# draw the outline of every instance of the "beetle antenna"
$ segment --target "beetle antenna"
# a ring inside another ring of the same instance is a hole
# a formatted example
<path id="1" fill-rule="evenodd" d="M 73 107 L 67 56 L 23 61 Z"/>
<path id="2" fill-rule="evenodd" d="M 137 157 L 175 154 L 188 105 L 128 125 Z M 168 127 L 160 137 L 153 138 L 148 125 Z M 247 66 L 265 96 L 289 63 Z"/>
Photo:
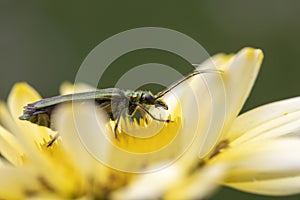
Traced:
<path id="1" fill-rule="evenodd" d="M 184 77 L 178 81 L 174 83 L 169 87 L 156 95 L 155 99 L 161 98 L 164 95 L 169 92 L 176 87 L 185 81 L 197 75 L 199 75 L 205 73 L 223 73 L 223 71 L 222 70 L 214 69 L 205 69 L 201 70 L 196 70 L 191 73 L 188 75 Z M 198 64 L 191 64 L 194 66 L 198 66 Z"/>

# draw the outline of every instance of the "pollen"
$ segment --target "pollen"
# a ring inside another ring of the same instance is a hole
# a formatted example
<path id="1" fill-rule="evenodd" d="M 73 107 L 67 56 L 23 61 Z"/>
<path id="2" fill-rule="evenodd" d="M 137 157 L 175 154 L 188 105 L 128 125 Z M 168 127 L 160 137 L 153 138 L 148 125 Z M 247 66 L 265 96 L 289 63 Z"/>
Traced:
<path id="1" fill-rule="evenodd" d="M 179 130 L 181 123 L 181 117 L 176 117 L 172 121 L 170 115 L 168 118 L 171 122 L 164 122 L 164 123 L 147 118 L 133 119 L 133 121 L 130 121 L 127 119 L 121 121 L 121 128 L 117 130 L 118 139 L 114 138 L 111 140 L 115 145 L 124 150 L 135 153 L 148 153 L 159 150 L 167 145 L 173 141 L 177 134 Z"/>

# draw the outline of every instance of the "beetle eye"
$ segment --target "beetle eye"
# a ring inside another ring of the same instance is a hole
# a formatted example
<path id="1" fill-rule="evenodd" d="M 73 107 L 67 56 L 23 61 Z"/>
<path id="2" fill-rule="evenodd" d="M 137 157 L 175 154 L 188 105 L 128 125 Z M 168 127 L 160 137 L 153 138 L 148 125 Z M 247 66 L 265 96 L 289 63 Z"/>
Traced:
<path id="1" fill-rule="evenodd" d="M 147 93 L 147 95 L 146 93 L 144 97 L 145 101 L 149 102 L 150 103 L 155 101 L 153 100 L 155 100 L 153 96 Z"/>

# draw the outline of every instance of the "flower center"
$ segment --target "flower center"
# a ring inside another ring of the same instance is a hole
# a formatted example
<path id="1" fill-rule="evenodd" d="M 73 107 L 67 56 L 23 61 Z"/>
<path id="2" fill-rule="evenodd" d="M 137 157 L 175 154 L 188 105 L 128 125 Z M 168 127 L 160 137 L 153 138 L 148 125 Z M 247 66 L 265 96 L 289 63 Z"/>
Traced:
<path id="1" fill-rule="evenodd" d="M 136 153 L 148 153 L 152 152 L 157 151 L 166 146 L 174 140 L 180 127 L 181 121 L 179 117 L 177 117 L 172 121 L 168 123 L 160 122 L 153 120 L 145 118 L 141 118 L 138 123 L 135 119 L 132 123 L 127 120 L 122 122 L 121 125 L 122 128 L 117 131 L 118 137 L 117 139 L 113 138 L 112 139 L 113 144 L 120 148 L 129 152 Z"/>

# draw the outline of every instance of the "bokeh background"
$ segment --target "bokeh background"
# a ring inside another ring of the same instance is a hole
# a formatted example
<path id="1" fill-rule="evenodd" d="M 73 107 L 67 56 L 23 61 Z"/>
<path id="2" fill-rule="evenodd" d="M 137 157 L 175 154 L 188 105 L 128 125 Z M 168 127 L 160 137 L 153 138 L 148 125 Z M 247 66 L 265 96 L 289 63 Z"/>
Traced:
<path id="1" fill-rule="evenodd" d="M 39 91 L 44 97 L 57 95 L 60 84 L 67 80 L 72 82 L 81 63 L 88 53 L 98 44 L 110 36 L 129 29 L 149 26 L 170 28 L 188 35 L 203 45 L 210 55 L 220 52 L 232 53 L 246 46 L 258 47 L 264 50 L 265 57 L 262 69 L 255 86 L 243 110 L 247 110 L 260 105 L 277 100 L 300 95 L 300 58 L 300 2 L 291 0 L 283 1 L 261 1 L 257 0 L 247 1 L 183 1 L 179 3 L 172 1 L 87 1 L 81 2 L 52 0 L 54 1 L 0 1 L 0 98 L 5 100 L 14 83 L 21 81 L 26 81 Z M 138 63 L 160 62 L 179 67 L 181 61 L 158 51 L 144 51 L 133 55 L 129 55 L 116 61 L 111 71 L 104 79 L 100 87 L 110 87 L 125 69 Z M 300 196 L 286 197 L 266 197 L 247 194 L 226 188 L 222 188 L 212 199 L 257 199 L 261 200 L 272 199 L 299 199 Z"/>

